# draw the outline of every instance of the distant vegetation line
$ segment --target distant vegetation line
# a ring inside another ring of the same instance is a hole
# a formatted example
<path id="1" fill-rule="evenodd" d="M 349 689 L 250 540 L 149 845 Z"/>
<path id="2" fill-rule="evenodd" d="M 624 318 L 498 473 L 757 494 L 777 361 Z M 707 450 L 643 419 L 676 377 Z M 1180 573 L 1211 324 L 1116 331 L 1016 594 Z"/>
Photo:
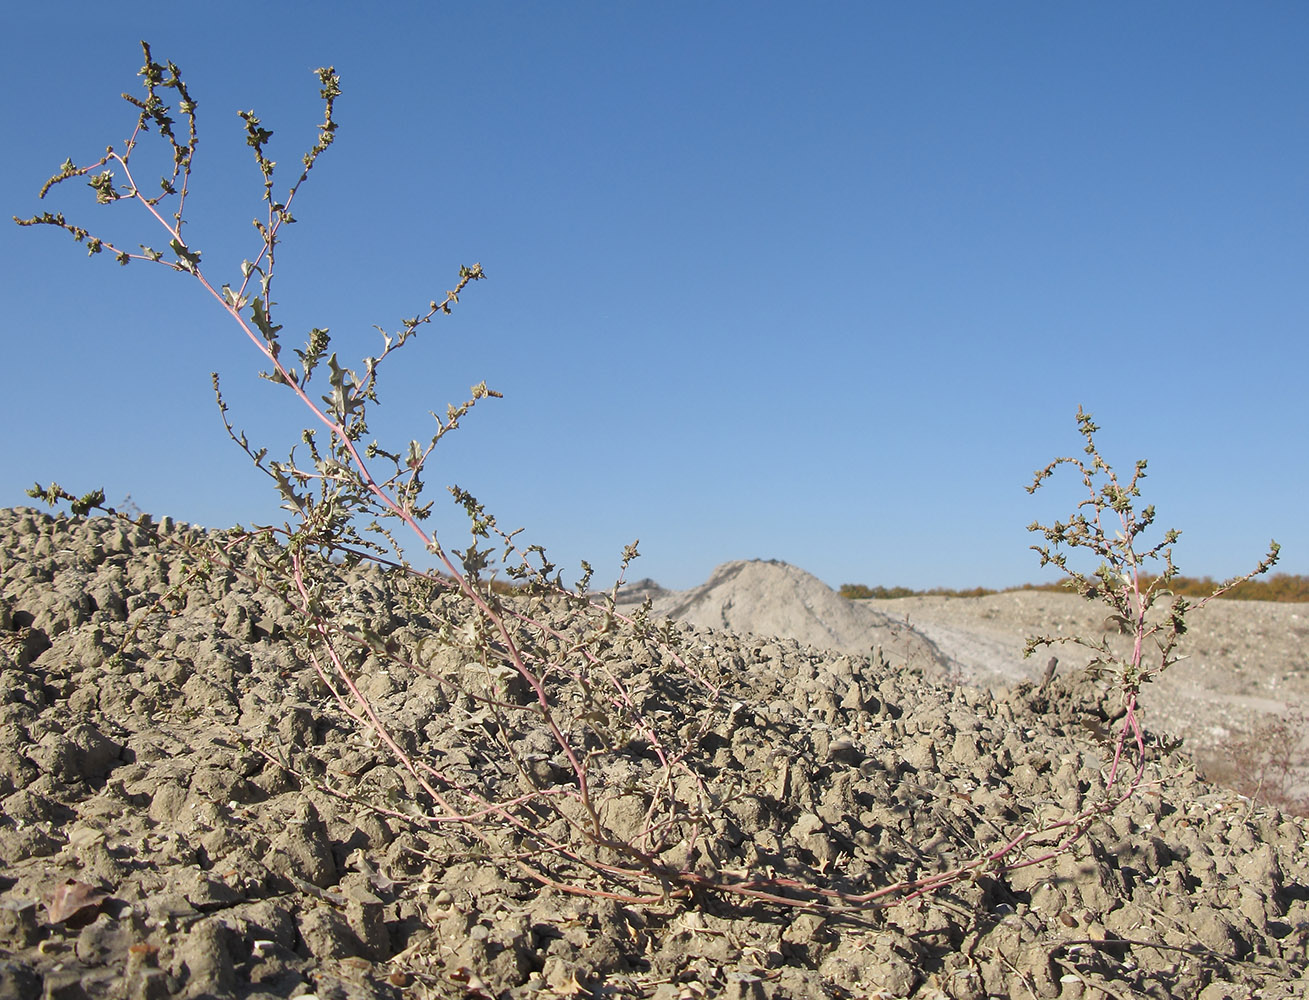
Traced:
<path id="1" fill-rule="evenodd" d="M 982 587 L 967 589 L 937 588 L 918 590 L 905 587 L 867 586 L 863 584 L 843 584 L 838 591 L 841 596 L 851 600 L 870 599 L 893 599 L 917 596 L 975 597 L 1019 591 L 1071 592 L 1071 588 L 1062 582 L 1024 585 L 999 590 Z M 1254 600 L 1285 602 L 1309 602 L 1309 576 L 1278 573 L 1266 579 L 1245 581 L 1223 596 L 1225 599 Z M 1199 598 L 1210 596 L 1222 583 L 1208 576 L 1200 578 L 1179 576 L 1173 579 L 1169 589 L 1179 596 Z M 1147 586 L 1158 578 L 1145 576 L 1142 584 Z"/>

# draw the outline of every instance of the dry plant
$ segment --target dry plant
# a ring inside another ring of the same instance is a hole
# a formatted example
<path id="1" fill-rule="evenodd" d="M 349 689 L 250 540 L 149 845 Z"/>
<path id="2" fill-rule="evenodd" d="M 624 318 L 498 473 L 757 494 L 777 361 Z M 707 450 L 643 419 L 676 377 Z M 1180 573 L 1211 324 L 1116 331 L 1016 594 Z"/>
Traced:
<path id="1" fill-rule="evenodd" d="M 1215 586 L 1211 593 L 1194 603 L 1172 593 L 1167 586 L 1179 573 L 1172 560 L 1172 548 L 1181 532 L 1168 528 L 1159 541 L 1146 547 L 1141 540 L 1156 519 L 1153 504 L 1137 510 L 1140 481 L 1145 478 L 1146 460 L 1138 460 L 1130 479 L 1124 483 L 1101 454 L 1093 436 L 1100 429 L 1080 406 L 1076 417 L 1087 457 L 1061 457 L 1036 472 L 1027 492 L 1035 493 L 1063 464 L 1078 472 L 1087 493 L 1067 522 L 1056 521 L 1048 526 L 1033 521 L 1028 530 L 1041 533 L 1048 544 L 1031 546 L 1040 556 L 1040 566 L 1053 565 L 1067 574 L 1072 588 L 1089 601 L 1104 603 L 1108 609 L 1105 623 L 1131 640 L 1131 651 L 1125 658 L 1114 651 L 1105 633 L 1095 640 L 1082 636 L 1039 636 L 1028 639 L 1024 655 L 1029 656 L 1038 648 L 1063 643 L 1079 645 L 1096 654 L 1088 669 L 1114 683 L 1121 692 L 1124 713 L 1113 742 L 1114 751 L 1105 789 L 1108 803 L 1120 802 L 1131 796 L 1141 782 L 1147 760 L 1144 734 L 1136 711 L 1140 688 L 1177 662 L 1176 644 L 1187 629 L 1187 615 L 1242 583 L 1268 571 L 1278 560 L 1279 545 L 1273 540 L 1265 557 L 1252 571 Z M 1100 562 L 1089 575 L 1068 564 L 1068 551 L 1081 549 Z M 1124 755 L 1134 751 L 1135 763 L 1123 781 Z M 1149 573 L 1162 561 L 1162 572 Z M 1156 604 L 1165 599 L 1166 606 L 1156 610 Z"/>
<path id="2" fill-rule="evenodd" d="M 129 204 L 145 210 L 164 231 L 167 250 L 125 249 L 49 211 L 17 223 L 61 228 L 94 254 L 159 266 L 192 278 L 216 302 L 262 357 L 261 377 L 296 397 L 312 421 L 285 459 L 273 460 L 232 424 L 215 375 L 214 388 L 228 434 L 273 483 L 289 516 L 287 523 L 226 532 L 212 550 L 194 553 L 195 572 L 243 572 L 293 610 L 300 625 L 291 637 L 343 711 L 389 753 L 407 779 L 403 801 L 335 787 L 398 821 L 452 832 L 496 862 L 561 891 L 633 902 L 686 899 L 704 892 L 807 909 L 889 906 L 976 876 L 1038 863 L 1070 848 L 1097 817 L 1131 794 L 1142 776 L 1144 745 L 1132 710 L 1138 685 L 1169 663 L 1170 639 L 1156 668 L 1144 660 L 1144 641 L 1159 630 L 1144 617 L 1157 588 L 1140 591 L 1132 541 L 1154 514 L 1133 515 L 1136 480 L 1121 488 L 1095 451 L 1084 476 L 1105 472 L 1111 482 L 1086 500 L 1094 514 L 1045 531 L 1051 543 L 1090 546 L 1107 560 L 1102 574 L 1081 580 L 1087 597 L 1104 596 L 1138 637 L 1136 656 L 1119 671 L 1128 707 L 1108 783 L 1112 792 L 1128 736 L 1142 755 L 1124 791 L 1059 822 L 1028 826 L 952 869 L 862 892 L 824 882 L 782 877 L 768 870 L 731 872 L 696 864 L 696 845 L 724 824 L 724 807 L 742 790 L 722 786 L 702 744 L 708 734 L 729 728 L 734 707 L 679 649 L 677 630 L 616 611 L 617 583 L 599 599 L 592 594 L 589 567 L 571 588 L 540 546 L 523 545 L 462 487 L 449 490 L 468 518 L 471 539 L 463 549 L 450 548 L 425 526 L 434 502 L 425 500 L 424 477 L 437 445 L 480 401 L 499 395 L 480 381 L 422 437 L 388 449 L 369 436 L 368 409 L 378 402 L 378 372 L 433 319 L 449 313 L 468 285 L 486 278 L 480 265 L 461 267 L 455 287 L 382 338 L 381 350 L 352 369 L 339 363 L 327 329 L 310 329 L 303 347 L 285 352 L 272 296 L 281 231 L 293 222 L 292 203 L 338 130 L 333 108 L 341 87 L 332 67 L 316 70 L 325 115 L 297 179 L 279 199 L 267 147 L 273 135 L 251 111 L 240 113 L 263 186 L 258 251 L 231 283 L 215 282 L 182 228 L 196 149 L 196 106 L 174 63 L 157 64 L 143 42 L 145 99 L 124 95 L 139 113 L 127 142 L 85 167 L 67 161 L 40 191 L 84 177 L 101 205 Z M 460 734 L 458 752 L 434 750 L 421 732 L 392 731 L 367 692 L 369 678 L 390 665 L 430 678 L 444 699 L 448 731 Z M 352 610 L 333 563 L 379 566 L 388 588 L 388 609 Z M 151 196 L 132 165 L 140 140 L 153 129 L 168 146 L 171 169 Z M 107 507 L 101 490 L 77 497 L 54 485 L 30 491 L 50 503 L 69 502 L 75 515 Z M 420 571 L 405 558 L 400 536 L 419 547 L 436 568 Z M 1108 539 L 1099 525 L 1104 511 L 1122 515 L 1123 539 Z M 1186 604 L 1176 600 L 1163 635 L 1180 635 Z M 180 132 L 163 95 L 172 90 L 185 126 Z M 623 570 L 637 554 L 635 543 L 623 553 Z M 1043 559 L 1063 566 L 1062 555 L 1042 550 Z M 519 585 L 506 594 L 499 574 Z"/>
<path id="3" fill-rule="evenodd" d="M 1267 717 L 1256 723 L 1243 735 L 1226 743 L 1205 761 L 1205 772 L 1212 780 L 1228 785 L 1258 805 L 1270 806 L 1286 812 L 1309 817 L 1309 768 L 1304 763 L 1303 748 L 1309 738 L 1309 713 L 1300 707 Z"/>

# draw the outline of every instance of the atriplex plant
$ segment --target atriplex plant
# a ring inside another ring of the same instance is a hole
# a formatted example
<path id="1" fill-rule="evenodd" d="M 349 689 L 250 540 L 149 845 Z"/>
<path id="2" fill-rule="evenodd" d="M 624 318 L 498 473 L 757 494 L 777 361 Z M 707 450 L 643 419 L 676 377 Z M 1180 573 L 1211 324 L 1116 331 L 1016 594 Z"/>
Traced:
<path id="1" fill-rule="evenodd" d="M 143 41 L 145 100 L 123 95 L 140 113 L 126 143 L 85 167 L 66 161 L 39 193 L 73 178 L 87 177 L 99 204 L 137 203 L 165 230 L 170 255 L 147 246 L 130 252 L 51 212 L 15 221 L 22 225 L 52 225 L 67 232 L 93 255 L 109 252 L 122 266 L 138 259 L 190 275 L 218 302 L 270 366 L 260 376 L 294 394 L 316 421 L 300 435 L 309 460 L 270 461 L 230 424 L 215 374 L 212 381 L 228 434 L 274 482 L 293 523 L 242 533 L 229 546 L 278 537 L 277 555 L 255 581 L 300 613 L 304 651 L 344 711 L 377 736 L 413 780 L 416 792 L 436 808 L 426 818 L 435 826 L 460 827 L 482 841 L 529 838 L 534 847 L 527 851 L 490 843 L 497 852 L 514 858 L 546 885 L 560 860 L 590 869 L 602 880 L 646 879 L 668 838 L 695 840 L 703 788 L 694 772 L 682 775 L 685 753 L 666 748 L 670 740 L 644 717 L 632 696 L 596 653 L 614 627 L 613 594 L 598 617 L 585 597 L 591 571 L 571 594 L 538 546 L 521 549 L 469 492 L 453 486 L 451 492 L 470 518 L 472 541 L 463 551 L 448 550 L 423 525 L 433 504 L 422 502 L 423 472 L 437 444 L 482 398 L 498 396 L 483 383 L 473 386 L 468 401 L 448 408 L 429 438 L 390 451 L 366 439 L 368 405 L 376 402 L 379 367 L 438 314 L 448 314 L 467 284 L 485 277 L 479 264 L 460 268 L 457 286 L 391 334 L 382 331 L 383 350 L 356 370 L 340 366 L 326 329 L 311 329 L 297 369 L 285 361 L 272 297 L 279 232 L 294 221 L 291 204 L 338 129 L 333 113 L 340 82 L 332 67 L 317 70 L 325 110 L 317 141 L 302 160 L 302 170 L 283 201 L 274 196 L 274 162 L 264 152 L 273 135 L 251 111 L 239 113 L 263 181 L 264 218 L 253 221 L 262 243 L 254 259 L 242 262 L 239 284 L 215 286 L 201 265 L 202 253 L 183 236 L 184 216 L 197 141 L 196 104 L 174 63 L 157 64 Z M 480 704 L 501 746 L 479 749 L 479 756 L 508 754 L 524 789 L 487 796 L 480 781 L 422 761 L 402 744 L 413 742 L 390 732 L 355 681 L 368 657 L 410 667 L 441 682 L 450 698 Z M 334 557 L 389 566 L 410 582 L 397 595 L 406 619 L 432 619 L 436 595 L 455 589 L 457 609 L 440 623 L 443 640 L 467 654 L 461 670 L 442 674 L 421 649 L 399 647 L 392 636 L 343 615 L 325 577 L 324 560 Z M 590 780 L 597 746 L 611 748 L 616 727 L 619 746 L 638 739 L 661 766 L 649 795 L 645 822 L 632 844 L 607 830 Z M 495 555 L 478 544 L 494 539 L 503 545 L 504 570 L 536 594 L 554 596 L 591 626 L 564 641 L 556 628 L 505 604 L 485 574 Z M 171 149 L 171 175 L 160 179 L 160 194 L 147 195 L 132 170 L 139 139 L 153 127 Z M 558 773 L 522 756 L 517 748 L 523 725 L 545 731 L 572 785 L 557 781 Z M 386 521 L 400 521 L 436 561 L 443 574 L 414 572 Z M 69 500 L 76 515 L 105 506 L 102 490 L 76 498 L 56 486 L 28 492 L 50 502 Z M 187 125 L 183 139 L 160 92 L 172 89 Z M 309 386 L 325 363 L 328 392 L 315 400 Z M 509 677 L 517 677 L 530 696 L 511 691 Z M 624 551 L 623 568 L 637 555 L 635 543 Z M 166 198 L 176 198 L 171 216 L 161 209 Z M 558 686 L 572 686 L 569 699 L 559 698 Z M 330 435 L 325 448 L 317 440 L 318 428 Z M 214 560 L 235 570 L 222 551 Z"/>
<path id="2" fill-rule="evenodd" d="M 1056 520 L 1050 527 L 1034 521 L 1028 529 L 1043 534 L 1048 544 L 1031 546 L 1040 556 L 1040 566 L 1053 565 L 1068 574 L 1069 584 L 1086 600 L 1104 602 L 1110 609 L 1105 621 L 1131 640 L 1131 651 L 1125 656 L 1115 652 L 1105 634 L 1096 641 L 1083 636 L 1038 636 L 1027 640 L 1025 657 L 1043 646 L 1072 642 L 1096 653 L 1090 669 L 1115 681 L 1122 694 L 1124 713 L 1115 741 L 1113 761 L 1105 785 L 1112 794 L 1129 736 L 1135 744 L 1138 764 L 1122 795 L 1126 797 L 1139 785 L 1145 764 L 1144 737 L 1137 714 L 1139 689 L 1182 658 L 1175 653 L 1178 641 L 1185 632 L 1187 615 L 1242 583 L 1269 570 L 1276 563 L 1280 546 L 1273 540 L 1267 554 L 1254 570 L 1218 585 L 1210 595 L 1193 604 L 1168 590 L 1168 584 L 1179 573 L 1172 560 L 1172 547 L 1181 533 L 1170 528 L 1157 543 L 1138 551 L 1139 540 L 1156 519 L 1153 504 L 1137 511 L 1135 500 L 1140 497 L 1139 483 L 1145 476 L 1147 461 L 1138 460 L 1130 480 L 1124 484 L 1100 453 L 1093 436 L 1100 429 L 1079 406 L 1077 420 L 1087 458 L 1061 457 L 1036 472 L 1027 492 L 1034 493 L 1064 464 L 1079 472 L 1088 494 L 1066 524 Z M 1099 560 L 1099 567 L 1089 575 L 1069 566 L 1067 553 L 1060 549 L 1086 549 Z M 1172 598 L 1162 614 L 1150 614 L 1157 602 L 1164 597 Z M 1155 577 L 1150 573 L 1161 560 L 1163 570 Z"/>
<path id="3" fill-rule="evenodd" d="M 705 870 L 689 860 L 736 790 L 715 787 L 700 744 L 707 731 L 726 726 L 734 709 L 710 681 L 679 656 L 675 633 L 617 613 L 614 589 L 598 601 L 589 595 L 590 567 L 571 590 L 538 546 L 521 547 L 465 489 L 450 490 L 470 519 L 472 541 L 463 551 L 446 548 L 424 525 L 433 504 L 423 500 L 423 474 L 437 444 L 483 398 L 498 395 L 479 382 L 463 404 L 449 407 L 430 437 L 390 450 L 368 439 L 367 406 L 378 401 L 378 368 L 438 314 L 448 314 L 466 286 L 485 277 L 479 264 L 460 269 L 457 286 L 383 339 L 383 350 L 354 370 L 340 366 L 325 329 L 312 329 L 294 367 L 284 357 L 271 294 L 280 231 L 292 222 L 291 203 L 338 129 L 332 113 L 340 82 L 331 67 L 317 71 L 326 112 L 317 139 L 283 201 L 274 196 L 274 163 L 264 152 L 272 135 L 251 112 L 240 113 L 264 186 L 259 252 L 242 266 L 235 286 L 212 283 L 182 228 L 196 144 L 196 106 L 173 63 L 156 64 L 144 42 L 145 100 L 124 95 L 140 112 L 126 143 L 85 167 L 66 162 L 40 193 L 72 178 L 87 178 L 98 203 L 141 205 L 166 232 L 168 251 L 126 250 L 51 212 L 16 222 L 62 228 L 93 255 L 108 252 L 122 265 L 138 259 L 189 275 L 211 295 L 263 357 L 262 377 L 294 394 L 314 421 L 299 437 L 308 457 L 273 461 L 230 424 L 221 394 L 217 400 L 229 435 L 274 482 L 291 522 L 228 535 L 221 549 L 200 556 L 235 572 L 234 547 L 277 543 L 255 572 L 255 583 L 297 612 L 299 647 L 343 710 L 387 749 L 407 777 L 405 808 L 370 802 L 396 820 L 455 831 L 540 883 L 576 893 L 644 903 L 707 891 L 800 907 L 878 906 L 919 897 L 975 875 L 1034 864 L 1067 849 L 1115 802 L 1110 797 L 1065 820 L 1023 830 L 955 868 L 859 893 L 754 871 Z M 463 756 L 426 754 L 421 733 L 391 732 L 362 683 L 386 665 L 399 666 L 433 679 L 447 698 L 448 728 L 468 734 Z M 1085 474 L 1109 473 L 1112 485 L 1091 493 L 1094 516 L 1048 530 L 1052 543 L 1089 544 L 1107 560 L 1105 587 L 1141 561 L 1130 544 L 1153 514 L 1132 515 L 1136 478 L 1123 490 L 1092 447 L 1095 462 Z M 344 596 L 325 564 L 331 558 L 386 567 L 396 614 L 361 619 L 343 612 Z M 1121 616 L 1138 627 L 1138 652 L 1122 675 L 1131 700 L 1118 751 L 1130 731 L 1145 749 L 1132 709 L 1143 672 L 1140 642 L 1153 633 L 1144 616 L 1152 593 L 1137 590 Z M 131 166 L 138 140 L 153 127 L 169 146 L 173 166 L 152 197 L 141 188 Z M 438 572 L 420 572 L 407 563 L 392 527 L 399 524 L 435 559 Z M 31 493 L 52 502 L 70 501 L 75 514 L 106 508 L 101 490 L 77 498 L 53 485 Z M 1124 545 L 1104 538 L 1099 515 L 1108 508 L 1124 515 Z M 423 622 L 453 657 L 435 656 L 405 628 Z M 663 664 L 651 680 L 635 681 L 629 665 L 638 656 Z M 181 139 L 160 92 L 174 90 L 187 127 Z M 512 596 L 493 585 L 497 565 L 523 587 Z M 622 761 L 622 781 L 599 781 L 600 763 Z M 309 386 L 326 368 L 326 393 L 315 398 Z M 1174 605 L 1173 635 L 1180 634 L 1185 604 Z M 637 554 L 634 544 L 624 552 L 623 567 Z"/>

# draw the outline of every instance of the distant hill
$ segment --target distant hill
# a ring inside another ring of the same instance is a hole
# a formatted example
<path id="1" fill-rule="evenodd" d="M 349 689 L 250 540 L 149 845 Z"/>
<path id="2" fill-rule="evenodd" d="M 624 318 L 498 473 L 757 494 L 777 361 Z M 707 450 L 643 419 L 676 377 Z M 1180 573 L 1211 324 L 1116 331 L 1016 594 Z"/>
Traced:
<path id="1" fill-rule="evenodd" d="M 619 603 L 628 606 L 650 599 L 656 617 L 668 617 L 704 627 L 763 636 L 791 638 L 806 645 L 864 656 L 879 645 L 890 662 L 917 666 L 929 672 L 946 669 L 948 663 L 931 641 L 909 626 L 868 607 L 852 604 L 810 573 L 778 560 L 733 561 L 718 566 L 702 586 L 683 591 L 667 591 L 648 578 L 620 590 Z"/>

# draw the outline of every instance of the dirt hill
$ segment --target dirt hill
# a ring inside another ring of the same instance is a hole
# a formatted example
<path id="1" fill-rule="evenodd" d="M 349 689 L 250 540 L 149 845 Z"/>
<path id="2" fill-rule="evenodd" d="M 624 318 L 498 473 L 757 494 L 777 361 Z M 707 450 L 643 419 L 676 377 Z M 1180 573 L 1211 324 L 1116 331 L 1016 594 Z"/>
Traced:
<path id="1" fill-rule="evenodd" d="M 792 565 L 774 560 L 731 561 L 716 568 L 705 583 L 688 591 L 666 591 L 648 579 L 624 590 L 619 596 L 628 607 L 649 597 L 655 617 L 669 617 L 702 627 L 753 635 L 790 638 L 806 645 L 864 656 L 880 646 L 886 659 L 931 673 L 947 670 L 948 662 L 933 642 L 914 629 L 873 608 L 844 599 L 816 577 Z"/>

